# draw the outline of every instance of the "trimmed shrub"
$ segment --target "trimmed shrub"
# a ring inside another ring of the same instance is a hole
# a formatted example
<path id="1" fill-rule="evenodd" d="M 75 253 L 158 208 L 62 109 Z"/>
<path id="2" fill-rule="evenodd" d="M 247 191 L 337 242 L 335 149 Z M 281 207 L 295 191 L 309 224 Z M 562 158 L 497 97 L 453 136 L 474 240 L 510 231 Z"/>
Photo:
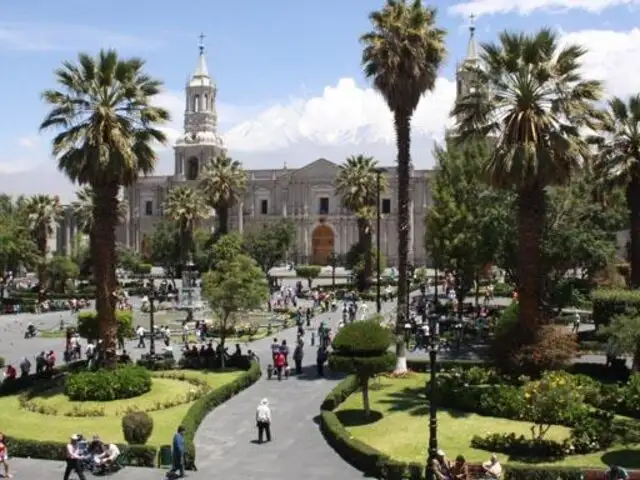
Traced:
<path id="1" fill-rule="evenodd" d="M 0 357 L 0 368 L 4 368 L 6 366 L 4 357 Z"/>
<path id="2" fill-rule="evenodd" d="M 77 331 L 80 336 L 90 341 L 98 340 L 99 336 L 99 326 L 97 312 L 93 311 L 88 312 L 82 312 L 78 313 L 77 327 Z M 117 335 L 120 338 L 129 338 L 134 335 L 132 311 L 116 310 L 116 320 L 118 324 Z"/>
<path id="3" fill-rule="evenodd" d="M 134 365 L 127 365 L 111 370 L 100 370 L 93 372 L 87 371 L 70 375 L 66 382 L 65 393 L 71 400 L 80 401 L 109 401 L 137 397 L 151 390 L 152 379 L 150 373 L 145 368 Z"/>
<path id="4" fill-rule="evenodd" d="M 593 312 L 593 319 L 597 329 L 602 325 L 608 325 L 615 316 L 622 315 L 634 310 L 640 311 L 640 290 L 614 289 L 598 289 L 592 292 Z"/>
<path id="5" fill-rule="evenodd" d="M 306 279 L 308 283 L 308 287 L 312 289 L 312 284 L 313 280 L 317 278 L 321 272 L 321 267 L 316 265 L 301 265 L 295 267 L 296 276 Z"/>
<path id="6" fill-rule="evenodd" d="M 145 412 L 138 411 L 136 412 L 128 412 L 122 419 L 122 429 L 125 440 L 131 445 L 145 445 L 152 434 L 154 425 L 152 417 Z"/>

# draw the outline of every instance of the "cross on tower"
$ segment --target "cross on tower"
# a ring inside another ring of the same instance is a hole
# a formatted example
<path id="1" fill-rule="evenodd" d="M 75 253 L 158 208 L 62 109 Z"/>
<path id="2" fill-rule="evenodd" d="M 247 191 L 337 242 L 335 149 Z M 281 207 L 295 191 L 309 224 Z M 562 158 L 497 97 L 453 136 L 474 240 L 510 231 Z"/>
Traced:
<path id="1" fill-rule="evenodd" d="M 199 38 L 199 45 L 200 53 L 202 54 L 204 51 L 205 46 L 204 45 L 204 40 L 205 36 L 204 33 L 201 33 L 198 38 Z"/>
<path id="2" fill-rule="evenodd" d="M 475 28 L 475 22 L 477 18 L 477 15 L 472 13 L 469 17 L 469 25 L 471 30 L 474 30 Z"/>

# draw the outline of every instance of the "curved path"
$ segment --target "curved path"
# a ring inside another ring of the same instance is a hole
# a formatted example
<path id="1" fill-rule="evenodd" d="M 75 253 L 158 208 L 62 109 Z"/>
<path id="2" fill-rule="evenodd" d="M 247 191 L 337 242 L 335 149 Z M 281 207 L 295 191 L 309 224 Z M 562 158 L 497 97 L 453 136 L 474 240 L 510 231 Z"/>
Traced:
<path id="1" fill-rule="evenodd" d="M 362 474 L 341 459 L 325 441 L 316 422 L 322 400 L 339 381 L 335 378 L 317 379 L 315 368 L 316 347 L 310 347 L 309 333 L 305 333 L 304 374 L 299 377 L 293 376 L 287 380 L 267 379 L 266 374 L 254 385 L 218 407 L 209 414 L 199 428 L 195 438 L 197 473 L 191 473 L 190 478 L 235 478 L 267 480 L 279 480 L 290 478 L 350 480 L 362 478 Z M 272 443 L 256 444 L 255 410 L 261 398 L 268 398 L 272 409 Z M 264 372 L 271 358 L 270 349 L 273 338 L 265 338 L 249 345 L 259 355 Z M 342 312 L 320 314 L 311 321 L 315 330 L 321 321 L 326 320 L 334 331 Z M 295 343 L 296 328 L 283 331 L 275 335 L 280 341 L 285 338 L 290 345 Z M 382 312 L 387 313 L 393 310 L 395 303 L 385 303 Z M 375 312 L 375 304 L 368 304 L 368 313 Z"/>

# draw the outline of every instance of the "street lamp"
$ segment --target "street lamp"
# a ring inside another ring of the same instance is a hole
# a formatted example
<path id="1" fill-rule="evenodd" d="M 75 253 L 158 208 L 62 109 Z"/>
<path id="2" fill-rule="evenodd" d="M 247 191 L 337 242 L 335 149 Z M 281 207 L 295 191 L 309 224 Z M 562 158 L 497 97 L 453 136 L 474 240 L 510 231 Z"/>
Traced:
<path id="1" fill-rule="evenodd" d="M 338 258 L 338 257 L 335 252 L 333 250 L 329 256 L 329 261 L 332 268 L 332 287 L 335 288 L 335 274 Z"/>
<path id="2" fill-rule="evenodd" d="M 427 480 L 435 480 L 435 474 L 432 468 L 432 461 L 436 458 L 438 449 L 437 434 L 437 407 L 436 403 L 437 375 L 437 354 L 439 347 L 439 330 L 438 315 L 435 313 L 429 317 L 429 344 L 430 378 L 428 394 L 429 404 L 429 433 L 428 454 L 426 474 Z"/>
<path id="3" fill-rule="evenodd" d="M 377 274 L 376 297 L 376 311 L 379 315 L 381 312 L 381 202 L 382 176 L 386 171 L 386 169 L 380 167 L 375 170 L 377 183 L 376 196 L 376 251 L 376 266 Z"/>
<path id="4" fill-rule="evenodd" d="M 150 321 L 150 346 L 149 353 L 151 357 L 154 357 L 156 352 L 155 349 L 155 307 L 154 303 L 155 299 L 155 287 L 153 278 L 149 279 L 147 294 L 149 303 Z"/>
<path id="5" fill-rule="evenodd" d="M 183 306 L 186 307 L 187 313 L 187 322 L 193 321 L 193 292 L 195 280 L 194 273 L 195 266 L 191 258 L 190 254 L 184 266 L 182 274 L 182 292 L 187 294 L 187 304 Z"/>

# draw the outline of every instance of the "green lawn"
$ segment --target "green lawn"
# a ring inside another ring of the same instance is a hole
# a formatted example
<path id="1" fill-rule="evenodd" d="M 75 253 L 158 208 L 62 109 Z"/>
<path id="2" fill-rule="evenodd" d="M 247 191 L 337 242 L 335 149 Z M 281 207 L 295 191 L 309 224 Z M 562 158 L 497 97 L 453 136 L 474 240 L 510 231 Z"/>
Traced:
<path id="1" fill-rule="evenodd" d="M 425 459 L 428 440 L 428 408 L 424 388 L 427 376 L 422 374 L 413 374 L 408 377 L 399 379 L 383 378 L 372 382 L 373 388 L 370 394 L 372 411 L 379 412 L 382 416 L 371 416 L 377 420 L 370 422 L 362 422 L 362 396 L 359 392 L 352 395 L 336 409 L 336 413 L 350 433 L 356 438 L 392 457 L 400 460 L 421 462 Z M 530 435 L 531 423 L 515 421 L 455 411 L 438 410 L 438 439 L 439 445 L 451 459 L 460 454 L 471 462 L 476 463 L 487 460 L 491 452 L 475 449 L 470 446 L 470 440 L 475 435 L 485 435 L 489 433 L 511 433 Z M 581 466 L 605 467 L 602 456 L 606 453 L 616 457 L 616 463 L 630 467 L 640 468 L 640 445 L 617 446 L 608 451 L 585 455 L 567 456 L 563 462 L 541 463 L 541 465 Z M 560 426 L 550 428 L 547 438 L 562 440 L 568 435 L 569 429 Z"/>
<path id="2" fill-rule="evenodd" d="M 87 436 L 97 434 L 107 441 L 125 443 L 122 433 L 121 422 L 122 414 L 115 414 L 118 410 L 126 409 L 126 405 L 137 406 L 153 404 L 162 396 L 179 394 L 193 388 L 192 384 L 171 379 L 159 378 L 154 381 L 154 388 L 146 394 L 132 399 L 109 402 L 104 404 L 114 415 L 103 417 L 74 417 L 45 415 L 22 410 L 17 395 L 0 397 L 0 423 L 4 434 L 20 438 L 55 441 L 66 441 L 73 433 L 81 433 Z M 154 431 L 148 443 L 152 445 L 170 444 L 172 436 L 192 403 L 187 403 L 178 406 L 149 413 L 154 421 Z M 213 388 L 217 388 L 232 381 L 244 372 L 238 371 L 221 372 L 175 371 L 188 377 L 203 379 Z M 69 402 L 63 395 L 56 395 L 46 400 L 56 403 L 59 409 Z M 98 402 L 84 402 L 83 408 L 89 404 Z"/>

